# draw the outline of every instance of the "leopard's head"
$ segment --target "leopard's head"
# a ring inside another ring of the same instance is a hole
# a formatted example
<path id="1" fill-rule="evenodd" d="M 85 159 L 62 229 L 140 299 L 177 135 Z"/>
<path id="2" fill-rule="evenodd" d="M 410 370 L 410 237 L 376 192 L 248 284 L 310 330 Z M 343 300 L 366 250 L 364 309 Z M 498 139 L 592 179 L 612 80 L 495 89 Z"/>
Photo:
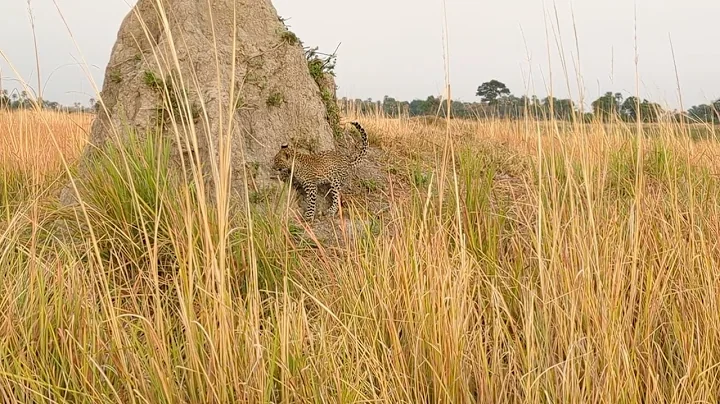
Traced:
<path id="1" fill-rule="evenodd" d="M 276 154 L 273 159 L 272 169 L 282 172 L 289 172 L 292 166 L 293 160 L 293 151 L 286 142 L 284 143 Z"/>

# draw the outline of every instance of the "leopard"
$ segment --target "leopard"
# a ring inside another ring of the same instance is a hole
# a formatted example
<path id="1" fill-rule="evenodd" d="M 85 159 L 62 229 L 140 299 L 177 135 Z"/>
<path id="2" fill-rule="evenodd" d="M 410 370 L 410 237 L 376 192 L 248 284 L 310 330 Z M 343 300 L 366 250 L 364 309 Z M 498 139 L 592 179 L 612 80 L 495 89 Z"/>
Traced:
<path id="1" fill-rule="evenodd" d="M 359 151 L 354 157 L 333 149 L 312 154 L 303 153 L 285 143 L 283 143 L 273 159 L 272 169 L 286 176 L 291 174 L 294 181 L 302 187 L 305 193 L 307 207 L 303 214 L 304 220 L 312 222 L 315 218 L 318 186 L 328 184 L 332 198 L 332 203 L 325 214 L 329 216 L 336 216 L 340 206 L 340 191 L 342 186 L 347 180 L 351 171 L 366 157 L 368 150 L 368 135 L 359 122 L 353 121 L 349 123 L 355 127 L 361 136 L 361 146 Z"/>

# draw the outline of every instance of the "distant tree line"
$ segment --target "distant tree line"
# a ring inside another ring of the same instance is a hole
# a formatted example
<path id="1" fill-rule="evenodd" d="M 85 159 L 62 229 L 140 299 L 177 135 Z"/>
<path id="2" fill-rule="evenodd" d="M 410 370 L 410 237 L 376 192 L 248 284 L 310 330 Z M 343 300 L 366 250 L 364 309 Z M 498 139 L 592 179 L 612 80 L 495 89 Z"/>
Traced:
<path id="1" fill-rule="evenodd" d="M 568 121 L 576 119 L 588 122 L 594 120 L 606 121 L 615 120 L 634 122 L 638 117 L 645 122 L 656 122 L 663 118 L 673 120 L 687 119 L 691 121 L 716 124 L 720 124 L 720 98 L 712 103 L 693 106 L 685 112 L 669 111 L 663 109 L 659 104 L 631 96 L 625 99 L 621 93 L 607 92 L 591 103 L 592 112 L 581 112 L 575 102 L 570 99 L 561 99 L 549 96 L 541 99 L 536 96 L 514 96 L 505 84 L 497 80 L 491 80 L 480 85 L 476 91 L 476 96 L 480 97 L 480 101 L 476 102 L 451 101 L 451 116 L 459 118 L 493 118 L 522 119 L 528 117 L 540 120 L 547 120 L 551 118 Z M 373 113 L 380 112 L 389 117 L 410 116 L 447 116 L 447 102 L 439 97 L 429 96 L 425 99 L 415 99 L 411 101 L 402 101 L 386 95 L 383 100 L 359 99 L 351 100 L 345 97 L 339 100 L 340 107 L 346 111 L 350 109 L 365 113 Z M 13 91 L 1 90 L 0 95 L 0 109 L 23 109 L 34 108 L 34 102 L 25 91 Z M 40 100 L 41 107 L 45 109 L 73 112 L 91 112 L 98 109 L 98 102 L 92 97 L 87 105 L 76 102 L 70 107 L 51 100 Z"/>
<path id="2" fill-rule="evenodd" d="M 632 96 L 625 99 L 621 93 L 607 92 L 591 103 L 592 111 L 582 112 L 572 99 L 561 99 L 550 96 L 541 99 L 536 96 L 514 96 L 505 84 L 496 79 L 480 84 L 476 91 L 476 96 L 480 97 L 480 102 L 471 102 L 451 101 L 451 116 L 461 118 L 498 118 L 521 119 L 528 117 L 540 120 L 556 119 L 569 121 L 575 119 L 587 122 L 595 120 L 605 121 L 616 120 L 635 122 L 638 117 L 644 122 L 656 122 L 661 119 L 672 120 L 679 120 L 684 117 L 696 122 L 720 123 L 720 99 L 709 105 L 704 104 L 691 107 L 687 112 L 667 111 L 660 104 Z M 441 97 L 430 96 L 425 99 L 415 99 L 411 101 L 400 101 L 390 96 L 386 96 L 380 101 L 341 98 L 340 103 L 345 110 L 351 108 L 364 113 L 380 112 L 389 117 L 408 116 L 446 116 L 447 104 Z"/>
<path id="3" fill-rule="evenodd" d="M 29 97 L 28 93 L 25 91 L 14 91 L 8 94 L 8 90 L 2 90 L 0 93 L 0 109 L 18 110 L 23 109 L 30 109 L 35 108 L 35 103 L 36 101 Z M 99 105 L 94 98 L 89 98 L 89 106 L 76 102 L 71 106 L 62 105 L 58 102 L 43 99 L 37 100 L 40 104 L 41 108 L 51 110 L 70 112 L 88 112 L 95 111 Z"/>
<path id="4" fill-rule="evenodd" d="M 703 122 L 707 122 L 711 123 L 716 124 L 720 123 L 720 98 L 710 104 L 702 104 L 691 107 L 688 111 L 687 114 L 691 119 Z"/>

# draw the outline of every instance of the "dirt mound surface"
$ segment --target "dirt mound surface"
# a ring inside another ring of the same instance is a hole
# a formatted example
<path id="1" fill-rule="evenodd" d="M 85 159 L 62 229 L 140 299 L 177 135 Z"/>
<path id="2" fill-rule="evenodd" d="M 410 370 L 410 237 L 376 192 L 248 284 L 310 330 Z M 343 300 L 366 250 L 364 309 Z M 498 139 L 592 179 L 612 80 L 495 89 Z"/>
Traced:
<path id="1" fill-rule="evenodd" d="M 197 160 L 202 162 L 206 185 L 212 189 L 212 161 L 218 162 L 221 141 L 231 144 L 230 166 L 232 173 L 231 190 L 234 196 L 242 196 L 245 169 L 249 168 L 255 186 L 270 180 L 270 161 L 281 144 L 290 141 L 316 151 L 333 149 L 333 120 L 329 118 L 325 97 L 334 95 L 334 88 L 324 91 L 311 74 L 300 40 L 286 28 L 269 0 L 220 0 L 209 2 L 190 0 L 140 0 L 121 25 L 106 71 L 101 95 L 102 103 L 91 129 L 90 142 L 81 158 L 79 184 L 88 159 L 111 139 L 126 140 L 130 131 L 141 137 L 150 132 L 159 132 L 174 144 L 173 162 Z M 75 191 L 68 185 L 61 194 L 61 203 L 70 204 L 75 201 Z"/>

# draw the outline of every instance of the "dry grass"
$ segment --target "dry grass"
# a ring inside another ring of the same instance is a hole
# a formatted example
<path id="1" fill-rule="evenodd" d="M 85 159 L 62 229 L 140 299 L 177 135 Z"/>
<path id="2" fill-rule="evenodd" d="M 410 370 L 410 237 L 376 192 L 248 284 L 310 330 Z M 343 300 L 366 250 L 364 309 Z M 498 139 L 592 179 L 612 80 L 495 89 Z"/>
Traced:
<path id="1" fill-rule="evenodd" d="M 0 111 L 0 167 L 43 175 L 53 175 L 62 170 L 61 156 L 65 156 L 69 164 L 74 163 L 78 156 L 87 138 L 92 115 L 88 114 L 70 114 L 46 111 L 41 114 L 31 110 L 9 111 Z"/>
<path id="2" fill-rule="evenodd" d="M 717 402 L 720 397 L 720 282 L 715 270 L 720 266 L 717 142 L 689 140 L 678 125 L 664 125 L 643 141 L 639 168 L 634 137 L 623 128 L 588 125 L 556 131 L 527 122 L 452 122 L 450 133 L 457 150 L 457 195 L 450 166 L 445 166 L 446 180 L 439 184 L 445 127 L 414 122 L 360 117 L 371 132 L 381 135 L 373 142 L 396 157 L 415 191 L 402 199 L 391 193 L 392 210 L 371 219 L 360 205 L 344 213 L 369 226 L 340 250 L 303 245 L 281 209 L 253 215 L 253 224 L 232 215 L 230 229 L 219 231 L 217 211 L 204 216 L 181 186 L 167 187 L 155 164 L 135 164 L 133 188 L 121 179 L 129 173 L 106 171 L 86 198 L 89 219 L 75 219 L 87 230 L 71 242 L 49 236 L 48 213 L 73 216 L 46 206 L 36 198 L 16 199 L 0 220 L 0 335 L 0 396 L 3 402 L 439 402 Z M 30 140 L 42 146 L 51 132 L 70 159 L 78 154 L 80 131 L 65 115 L 28 113 L 1 116 L 7 144 Z M 27 148 L 11 165 L 45 172 L 58 170 L 58 151 L 48 147 Z M 132 161 L 162 161 L 162 156 L 139 144 Z M 227 237 L 227 257 L 221 262 L 215 246 L 220 237 Z"/>

